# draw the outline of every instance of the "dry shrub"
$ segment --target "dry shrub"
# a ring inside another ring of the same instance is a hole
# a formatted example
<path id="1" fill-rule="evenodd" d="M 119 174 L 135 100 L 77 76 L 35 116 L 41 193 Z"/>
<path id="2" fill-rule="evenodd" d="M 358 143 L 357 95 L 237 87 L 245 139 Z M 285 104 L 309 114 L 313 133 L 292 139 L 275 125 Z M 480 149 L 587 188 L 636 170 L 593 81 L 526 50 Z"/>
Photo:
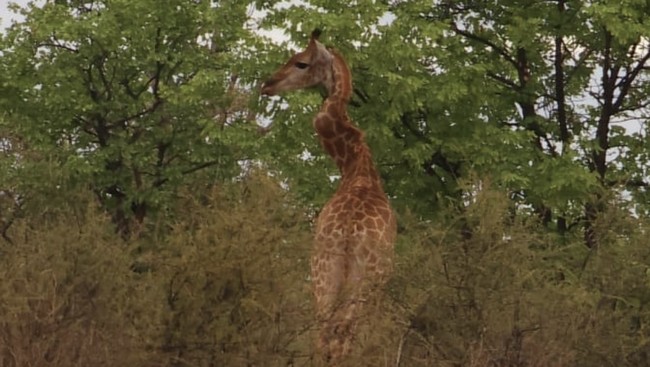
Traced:
<path id="1" fill-rule="evenodd" d="M 0 264 L 0 366 L 277 366 L 311 360 L 312 338 L 311 298 L 308 279 L 308 259 L 311 234 L 304 212 L 292 203 L 278 184 L 263 174 L 255 174 L 241 181 L 200 193 L 188 192 L 179 200 L 174 222 L 161 220 L 145 227 L 138 238 L 126 242 L 116 235 L 105 214 L 86 202 L 92 202 L 92 198 L 76 197 L 68 207 L 58 207 L 15 224 L 10 234 L 14 244 L 2 243 Z"/>
<path id="2" fill-rule="evenodd" d="M 610 205 L 607 210 L 595 223 L 595 228 L 599 241 L 599 247 L 586 253 L 580 271 L 580 281 L 592 293 L 598 296 L 577 346 L 581 353 L 581 366 L 601 365 L 606 366 L 650 366 L 650 283 L 650 243 L 647 234 L 650 229 L 650 223 L 631 217 L 627 208 Z"/>
<path id="3" fill-rule="evenodd" d="M 148 299 L 147 291 L 139 283 L 134 281 L 126 248 L 112 233 L 110 225 L 94 207 L 90 206 L 76 212 L 61 207 L 58 213 L 44 213 L 32 222 L 21 222 L 12 227 L 13 244 L 3 246 L 0 264 L 0 366 L 96 366 L 141 365 L 147 356 L 137 349 L 139 334 L 132 326 L 129 320 L 142 305 L 131 297 L 136 294 Z"/>
<path id="4" fill-rule="evenodd" d="M 145 224 L 139 237 L 126 242 L 115 234 L 105 214 L 89 203 L 93 200 L 78 193 L 68 203 L 16 221 L 9 234 L 13 243 L 0 243 L 0 366 L 320 366 L 313 350 L 314 324 L 308 265 L 312 237 L 307 213 L 266 173 L 256 173 L 227 185 L 196 187 L 179 196 L 176 209 Z M 401 219 L 395 274 L 377 299 L 368 300 L 368 318 L 364 322 L 346 366 L 458 366 L 479 367 L 648 366 L 649 278 L 650 249 L 645 234 L 650 226 L 634 220 L 614 206 L 595 223 L 601 246 L 595 250 L 586 249 L 578 236 L 557 239 L 534 224 L 513 220 L 511 203 L 500 191 L 484 187 L 472 191 L 462 212 L 450 211 L 451 220 L 433 224 L 403 213 Z"/>
<path id="5" fill-rule="evenodd" d="M 164 278 L 166 316 L 164 327 L 162 347 L 178 365 L 205 366 L 283 366 L 311 358 L 312 305 L 308 277 L 308 258 L 311 245 L 311 232 L 302 210 L 292 203 L 277 183 L 264 174 L 254 174 L 238 184 L 214 189 L 207 200 L 189 193 L 182 202 L 183 210 L 191 215 L 176 221 L 164 244 L 159 245 L 149 260 L 156 276 Z"/>
<path id="6" fill-rule="evenodd" d="M 401 366 L 513 366 L 540 367 L 617 365 L 622 366 L 647 365 L 648 335 L 643 327 L 650 319 L 643 306 L 648 302 L 647 267 L 650 251 L 639 236 L 639 228 L 611 220 L 612 213 L 605 213 L 599 227 L 602 247 L 594 251 L 587 250 L 577 238 L 560 240 L 547 234 L 534 223 L 523 223 L 513 220 L 511 203 L 504 195 L 487 187 L 475 191 L 464 211 L 455 216 L 456 222 L 449 224 L 423 223 L 419 220 L 404 218 L 405 229 L 401 238 L 399 271 L 394 280 L 393 298 L 402 306 L 405 331 L 400 356 Z M 617 299 L 614 306 L 607 298 Z M 621 225 L 628 229 L 622 233 Z"/>

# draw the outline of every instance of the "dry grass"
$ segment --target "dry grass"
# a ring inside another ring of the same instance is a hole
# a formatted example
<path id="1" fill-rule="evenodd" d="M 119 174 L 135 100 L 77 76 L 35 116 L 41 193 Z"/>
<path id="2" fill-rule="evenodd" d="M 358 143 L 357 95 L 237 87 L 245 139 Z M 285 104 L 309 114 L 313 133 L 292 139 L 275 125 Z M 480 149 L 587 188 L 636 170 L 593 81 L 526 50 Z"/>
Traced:
<path id="1" fill-rule="evenodd" d="M 241 181 L 214 189 L 194 189 L 179 197 L 174 214 L 148 223 L 138 238 L 127 242 L 114 234 L 105 216 L 82 195 L 67 205 L 17 221 L 9 233 L 14 244 L 0 243 L 0 366 L 319 366 L 313 350 L 314 325 L 308 276 L 308 258 L 311 245 L 309 222 L 304 210 L 265 175 L 256 174 Z M 489 189 L 479 192 L 465 212 L 452 214 L 448 223 L 427 223 L 402 214 L 396 272 L 377 303 L 369 305 L 371 312 L 358 338 L 355 353 L 349 358 L 349 366 L 529 366 L 648 366 L 649 278 L 650 249 L 642 225 L 613 210 L 597 226 L 604 246 L 590 253 L 580 245 L 580 238 L 558 241 L 531 223 L 512 221 L 508 199 Z M 472 236 L 461 236 L 460 226 L 471 228 Z"/>

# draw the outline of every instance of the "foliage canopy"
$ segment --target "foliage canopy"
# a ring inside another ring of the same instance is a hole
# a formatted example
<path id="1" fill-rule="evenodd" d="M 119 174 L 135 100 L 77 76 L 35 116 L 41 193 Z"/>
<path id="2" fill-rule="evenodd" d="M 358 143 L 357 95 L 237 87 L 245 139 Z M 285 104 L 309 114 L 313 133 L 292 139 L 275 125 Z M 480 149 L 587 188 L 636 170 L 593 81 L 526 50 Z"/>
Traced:
<path id="1" fill-rule="evenodd" d="M 324 1 L 53 0 L 17 9 L 26 17 L 0 35 L 0 276 L 0 365 L 52 364 L 63 365 L 227 365 L 310 363 L 312 324 L 307 273 L 311 220 L 336 187 L 338 172 L 314 139 L 311 120 L 322 102 L 318 93 L 307 92 L 271 99 L 258 97 L 257 86 L 285 58 L 289 49 L 302 47 L 313 27 L 323 28 L 323 41 L 337 48 L 347 58 L 354 76 L 354 95 L 348 111 L 365 133 L 390 198 L 401 218 L 396 271 L 378 311 L 377 331 L 359 338 L 367 353 L 376 365 L 403 365 L 480 366 L 647 365 L 650 288 L 647 230 L 650 147 L 647 142 L 650 99 L 650 8 L 644 0 L 462 1 L 386 0 Z M 261 36 L 272 29 L 285 31 L 286 42 Z"/>

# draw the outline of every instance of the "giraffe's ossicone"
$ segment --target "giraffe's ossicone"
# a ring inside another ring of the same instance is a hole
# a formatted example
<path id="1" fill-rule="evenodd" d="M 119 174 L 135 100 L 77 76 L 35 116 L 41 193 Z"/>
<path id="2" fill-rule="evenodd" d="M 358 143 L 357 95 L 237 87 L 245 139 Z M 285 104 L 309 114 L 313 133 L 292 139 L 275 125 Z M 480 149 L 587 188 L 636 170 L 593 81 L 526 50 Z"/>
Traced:
<path id="1" fill-rule="evenodd" d="M 358 324 L 363 316 L 363 305 L 385 282 L 392 268 L 396 226 L 395 216 L 383 189 L 381 181 L 362 131 L 353 125 L 347 113 L 347 107 L 352 91 L 351 73 L 343 57 L 333 49 L 326 47 L 318 41 L 319 31 L 315 29 L 306 49 L 296 54 L 262 85 L 262 94 L 270 95 L 322 85 L 327 92 L 327 96 L 313 121 L 314 127 L 325 151 L 333 158 L 341 173 L 340 185 L 334 195 L 323 208 L 316 222 L 314 246 L 311 262 L 311 271 L 317 318 L 320 324 L 319 349 L 330 365 L 338 365 L 345 355 L 349 354 Z"/>

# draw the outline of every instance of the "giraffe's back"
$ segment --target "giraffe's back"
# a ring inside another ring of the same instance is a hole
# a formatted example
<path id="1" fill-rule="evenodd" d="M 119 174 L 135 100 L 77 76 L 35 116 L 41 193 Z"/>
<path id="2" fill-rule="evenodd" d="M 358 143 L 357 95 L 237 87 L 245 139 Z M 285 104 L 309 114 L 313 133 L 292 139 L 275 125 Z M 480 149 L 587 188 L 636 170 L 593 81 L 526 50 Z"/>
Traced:
<path id="1" fill-rule="evenodd" d="M 326 258 L 338 265 L 330 270 L 338 274 L 332 277 L 334 283 L 339 282 L 382 281 L 384 277 L 392 269 L 393 249 L 396 229 L 395 218 L 389 203 L 383 192 L 379 192 L 367 187 L 353 187 L 342 192 L 338 192 L 324 207 L 317 221 L 314 248 L 314 258 Z"/>

